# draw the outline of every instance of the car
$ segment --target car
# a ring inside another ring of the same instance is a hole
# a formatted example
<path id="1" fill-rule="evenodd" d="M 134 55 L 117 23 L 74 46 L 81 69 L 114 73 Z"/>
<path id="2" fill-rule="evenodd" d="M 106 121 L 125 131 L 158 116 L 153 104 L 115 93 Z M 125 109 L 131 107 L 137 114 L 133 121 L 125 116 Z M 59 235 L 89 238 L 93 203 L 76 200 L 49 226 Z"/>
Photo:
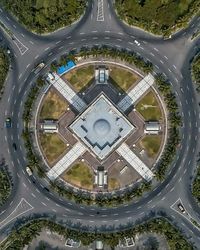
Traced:
<path id="1" fill-rule="evenodd" d="M 136 40 L 134 40 L 134 43 L 138 46 L 140 46 L 140 43 Z"/>
<path id="2" fill-rule="evenodd" d="M 46 63 L 42 62 L 36 66 L 34 72 L 36 74 L 38 74 L 45 66 L 45 64 Z"/>
<path id="3" fill-rule="evenodd" d="M 178 206 L 179 210 L 183 213 L 186 213 L 185 209 L 181 203 L 179 203 Z"/>
<path id="4" fill-rule="evenodd" d="M 17 150 L 17 146 L 16 143 L 13 143 L 12 145 L 15 151 Z"/>
<path id="5" fill-rule="evenodd" d="M 30 177 L 32 175 L 32 171 L 31 171 L 30 167 L 26 167 L 26 171 Z"/>
<path id="6" fill-rule="evenodd" d="M 11 118 L 6 118 L 5 123 L 5 127 L 7 128 L 11 128 L 12 127 L 12 123 Z"/>

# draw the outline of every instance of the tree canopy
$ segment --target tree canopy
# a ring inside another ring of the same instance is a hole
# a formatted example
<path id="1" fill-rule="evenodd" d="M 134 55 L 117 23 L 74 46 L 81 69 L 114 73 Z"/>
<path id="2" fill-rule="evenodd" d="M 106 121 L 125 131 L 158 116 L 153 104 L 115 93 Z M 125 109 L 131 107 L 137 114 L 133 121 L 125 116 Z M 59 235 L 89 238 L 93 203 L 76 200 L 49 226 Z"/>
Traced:
<path id="1" fill-rule="evenodd" d="M 149 31 L 153 33 L 169 35 L 172 30 L 186 25 L 189 20 L 193 15 L 199 11 L 200 5 L 200 0 L 183 0 L 179 1 L 171 0 L 116 0 L 116 5 L 117 11 L 120 17 L 125 20 L 129 24 L 138 26 Z"/>
<path id="2" fill-rule="evenodd" d="M 18 20 L 30 30 L 39 33 L 43 33 L 53 31 L 59 28 L 69 25 L 73 22 L 80 17 L 84 10 L 86 5 L 86 0 L 76 0 L 78 1 L 70 0 L 60 0 L 56 1 L 46 0 L 0 0 L 0 3 L 9 11 L 15 16 L 16 16 Z"/>

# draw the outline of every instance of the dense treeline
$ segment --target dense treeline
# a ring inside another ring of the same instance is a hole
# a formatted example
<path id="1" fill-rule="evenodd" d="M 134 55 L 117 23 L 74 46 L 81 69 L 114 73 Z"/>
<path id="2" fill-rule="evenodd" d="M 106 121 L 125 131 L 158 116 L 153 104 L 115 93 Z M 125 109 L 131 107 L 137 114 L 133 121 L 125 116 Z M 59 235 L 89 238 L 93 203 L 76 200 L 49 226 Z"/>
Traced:
<path id="1" fill-rule="evenodd" d="M 43 79 L 39 77 L 36 82 L 31 88 L 30 92 L 29 92 L 27 100 L 25 101 L 23 115 L 23 119 L 25 123 L 24 129 L 22 135 L 22 136 L 24 140 L 24 144 L 26 148 L 26 154 L 28 163 L 27 166 L 31 168 L 33 170 L 35 169 L 40 177 L 44 177 L 44 171 L 42 167 L 41 166 L 39 157 L 33 151 L 32 145 L 32 141 L 31 134 L 29 130 L 29 121 L 30 123 L 32 117 L 32 113 L 33 105 L 40 92 L 40 91 L 45 84 L 44 80 Z"/>
<path id="2" fill-rule="evenodd" d="M 118 13 L 120 17 L 124 20 L 130 25 L 135 25 L 153 33 L 168 36 L 172 32 L 179 28 L 186 26 L 191 17 L 196 13 L 198 13 L 200 9 L 200 0 L 177 1 L 171 0 L 164 1 L 160 0 L 116 0 L 116 8 Z"/>
<path id="3" fill-rule="evenodd" d="M 2 206 L 6 201 L 11 192 L 11 186 L 12 186 L 9 174 L 8 173 L 5 169 L 0 169 L 0 206 Z"/>
<path id="4" fill-rule="evenodd" d="M 4 85 L 4 84 L 6 77 L 9 67 L 9 60 L 7 55 L 5 51 L 5 49 L 4 51 L 1 47 L 0 50 L 0 100 L 3 93 Z"/>
<path id="5" fill-rule="evenodd" d="M 192 63 L 192 77 L 194 81 L 197 85 L 197 90 L 200 91 L 200 54 L 198 54 L 194 59 Z"/>
<path id="6" fill-rule="evenodd" d="M 200 91 L 200 54 L 198 54 L 194 59 L 192 63 L 192 72 L 191 72 L 193 80 L 197 86 L 197 91 Z M 196 175 L 193 182 L 192 187 L 192 193 L 193 195 L 197 200 L 200 205 L 200 166 L 198 166 L 197 169 Z M 198 164 L 200 161 L 200 153 L 199 155 Z"/>
<path id="7" fill-rule="evenodd" d="M 57 1 L 45 0 L 34 0 L 30 1 L 24 0 L 0 0 L 0 2 L 5 8 L 16 16 L 18 20 L 30 30 L 39 33 L 43 33 L 53 31 L 59 28 L 69 25 L 73 22 L 80 17 L 84 10 L 86 5 L 86 0 L 76 0 L 78 1 L 71 0 L 61 0 Z"/>
<path id="8" fill-rule="evenodd" d="M 159 90 L 164 98 L 165 103 L 169 112 L 168 118 L 169 122 L 168 138 L 166 146 L 163 154 L 162 155 L 161 159 L 158 164 L 156 174 L 157 179 L 159 180 L 163 180 L 168 167 L 172 162 L 176 153 L 178 144 L 179 144 L 180 139 L 179 132 L 179 128 L 181 124 L 181 118 L 179 114 L 179 111 L 178 106 L 176 100 L 175 94 L 172 93 L 171 88 L 169 82 L 165 80 L 165 78 L 161 75 L 157 75 L 155 79 Z"/>
<path id="9" fill-rule="evenodd" d="M 71 238 L 75 240 L 80 240 L 82 244 L 86 246 L 90 244 L 97 239 L 101 240 L 107 245 L 114 247 L 119 243 L 119 240 L 125 237 L 135 237 L 136 234 L 141 234 L 147 232 L 154 232 L 159 234 L 163 234 L 166 238 L 168 242 L 170 249 L 177 250 L 192 250 L 193 246 L 187 241 L 178 229 L 173 226 L 170 222 L 163 218 L 156 218 L 147 222 L 137 225 L 133 228 L 117 232 L 110 233 L 90 232 L 85 231 L 68 229 L 61 225 L 48 220 L 43 219 L 39 220 L 34 220 L 30 222 L 18 229 L 12 231 L 9 237 L 3 243 L 1 248 L 6 249 L 15 250 L 22 249 L 24 246 L 29 244 L 44 228 L 57 233 L 67 238 Z"/>
<path id="10" fill-rule="evenodd" d="M 200 165 L 197 169 L 196 175 L 192 185 L 192 193 L 193 195 L 197 200 L 200 205 Z"/>

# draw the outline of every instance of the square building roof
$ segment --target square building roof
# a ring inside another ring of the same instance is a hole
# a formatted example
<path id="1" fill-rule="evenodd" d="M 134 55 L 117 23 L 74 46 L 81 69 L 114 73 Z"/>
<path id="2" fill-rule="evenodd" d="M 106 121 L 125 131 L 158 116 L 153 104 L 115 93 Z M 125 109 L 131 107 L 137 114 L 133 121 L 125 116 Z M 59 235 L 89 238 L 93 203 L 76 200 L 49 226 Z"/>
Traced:
<path id="1" fill-rule="evenodd" d="M 104 94 L 101 94 L 96 100 L 96 101 L 91 104 L 70 126 L 71 130 L 75 133 L 77 137 L 81 139 L 101 160 L 105 158 L 120 142 L 122 142 L 125 137 L 135 128 L 117 108 L 106 98 Z"/>

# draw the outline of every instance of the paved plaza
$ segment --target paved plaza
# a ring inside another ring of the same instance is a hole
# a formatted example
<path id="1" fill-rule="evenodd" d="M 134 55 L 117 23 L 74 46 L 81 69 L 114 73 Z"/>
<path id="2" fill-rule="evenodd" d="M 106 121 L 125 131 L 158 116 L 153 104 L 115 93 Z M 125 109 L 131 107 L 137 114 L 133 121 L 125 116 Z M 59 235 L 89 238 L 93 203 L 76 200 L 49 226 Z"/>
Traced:
<path id="1" fill-rule="evenodd" d="M 110 84 L 103 85 L 94 83 L 90 88 L 81 98 L 75 91 L 71 89 L 70 84 L 62 79 L 54 73 L 54 78 L 49 80 L 52 85 L 72 106 L 58 121 L 59 127 L 59 133 L 63 136 L 70 146 L 70 150 L 56 162 L 54 166 L 49 171 L 47 175 L 53 181 L 61 175 L 79 159 L 85 159 L 92 168 L 97 170 L 99 166 L 104 166 L 105 170 L 109 168 L 120 159 L 124 159 L 123 163 L 136 171 L 136 177 L 140 176 L 149 182 L 154 177 L 153 173 L 144 161 L 141 160 L 139 155 L 132 151 L 133 143 L 139 139 L 143 133 L 144 122 L 136 112 L 132 110 L 127 115 L 123 114 L 153 85 L 154 81 L 153 76 L 149 74 L 146 76 L 121 99 L 116 90 Z M 113 95 L 109 95 L 113 90 Z M 75 110 L 73 112 L 73 106 Z"/>

